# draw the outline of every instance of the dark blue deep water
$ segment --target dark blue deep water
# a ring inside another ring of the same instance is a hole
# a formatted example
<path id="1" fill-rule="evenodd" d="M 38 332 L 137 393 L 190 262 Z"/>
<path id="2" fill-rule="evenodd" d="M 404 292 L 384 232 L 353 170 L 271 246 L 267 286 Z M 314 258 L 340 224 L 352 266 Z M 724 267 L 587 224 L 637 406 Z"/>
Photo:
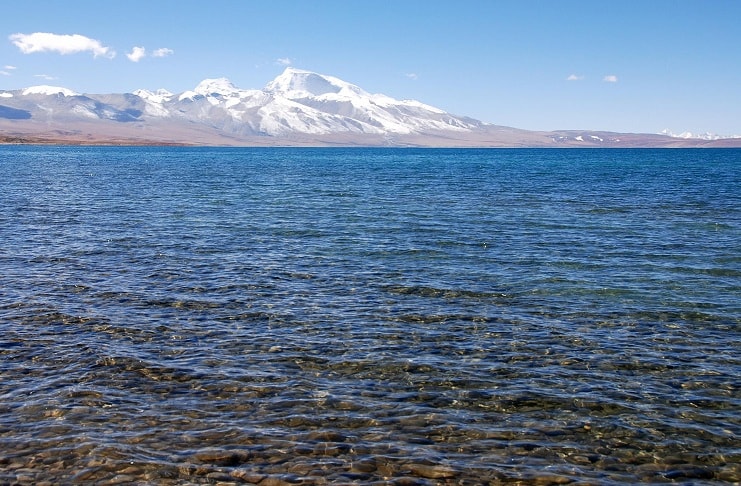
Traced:
<path id="1" fill-rule="evenodd" d="M 741 482 L 741 150 L 558 150 L 110 148 L 0 146 L 0 484 L 529 484 L 717 483 Z"/>

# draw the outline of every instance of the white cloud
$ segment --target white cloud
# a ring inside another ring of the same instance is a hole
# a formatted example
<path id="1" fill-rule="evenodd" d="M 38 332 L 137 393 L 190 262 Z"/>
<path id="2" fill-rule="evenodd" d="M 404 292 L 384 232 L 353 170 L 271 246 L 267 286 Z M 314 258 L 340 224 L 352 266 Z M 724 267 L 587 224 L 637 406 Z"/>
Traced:
<path id="1" fill-rule="evenodd" d="M 152 56 L 155 57 L 165 57 L 174 54 L 174 50 L 167 48 L 163 47 L 157 49 L 153 51 Z"/>
<path id="2" fill-rule="evenodd" d="M 566 79 L 566 80 L 571 81 L 576 81 L 583 80 L 585 77 L 582 75 L 570 74 Z"/>
<path id="3" fill-rule="evenodd" d="M 29 34 L 16 33 L 9 36 L 12 43 L 18 47 L 22 53 L 27 54 L 38 52 L 56 52 L 63 55 L 89 51 L 95 57 L 102 56 L 107 58 L 111 58 L 115 57 L 115 53 L 111 48 L 104 46 L 99 41 L 79 34 L 67 35 L 40 32 Z"/>
<path id="4" fill-rule="evenodd" d="M 0 71 L 0 75 L 7 76 L 11 76 L 11 73 L 7 71 L 1 70 Z"/>
<path id="5" fill-rule="evenodd" d="M 46 74 L 37 74 L 33 76 L 36 77 L 41 78 L 47 81 L 49 81 L 56 80 L 57 78 L 53 76 Z"/>
<path id="6" fill-rule="evenodd" d="M 135 46 L 130 53 L 126 54 L 127 58 L 133 62 L 138 62 L 142 59 L 147 56 L 146 48 L 142 47 Z M 171 49 L 163 47 L 153 50 L 150 57 L 155 57 L 160 58 L 165 57 L 174 53 L 175 52 Z"/>
<path id="7" fill-rule="evenodd" d="M 615 83 L 619 82 L 618 81 L 618 79 L 616 75 L 605 75 L 603 79 L 604 82 Z"/>
<path id="8" fill-rule="evenodd" d="M 17 67 L 10 65 L 5 65 L 4 68 L 6 70 L 13 70 L 17 69 Z"/>
<path id="9" fill-rule="evenodd" d="M 293 61 L 289 58 L 279 58 L 277 59 L 276 60 L 276 64 L 287 66 L 291 65 Z"/>
<path id="10" fill-rule="evenodd" d="M 138 47 L 136 46 L 132 48 L 132 52 L 127 54 L 126 55 L 129 60 L 133 62 L 138 62 L 143 58 L 146 56 L 146 49 L 143 47 Z"/>
<path id="11" fill-rule="evenodd" d="M 410 79 L 415 80 L 419 79 L 418 78 L 418 75 L 415 73 L 406 73 L 405 76 Z"/>

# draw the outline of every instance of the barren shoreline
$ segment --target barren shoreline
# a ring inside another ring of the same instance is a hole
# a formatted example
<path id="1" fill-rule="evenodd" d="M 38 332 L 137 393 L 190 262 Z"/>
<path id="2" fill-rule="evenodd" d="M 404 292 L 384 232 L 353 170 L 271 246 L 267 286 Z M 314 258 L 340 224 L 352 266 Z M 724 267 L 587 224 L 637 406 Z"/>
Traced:
<path id="1" fill-rule="evenodd" d="M 0 145 L 57 145 L 80 146 L 222 146 L 245 147 L 350 147 L 469 148 L 741 148 L 741 139 L 725 139 L 711 140 L 671 138 L 658 135 L 626 134 L 622 142 L 600 143 L 573 141 L 559 141 L 543 136 L 538 140 L 519 140 L 515 141 L 497 140 L 426 140 L 423 136 L 419 141 L 410 136 L 407 140 L 401 139 L 394 143 L 383 143 L 375 137 L 369 137 L 365 144 L 362 140 L 331 140 L 331 137 L 320 138 L 294 139 L 274 137 L 256 137 L 240 140 L 187 141 L 175 139 L 146 139 L 122 137 L 106 137 L 54 134 L 0 134 Z"/>

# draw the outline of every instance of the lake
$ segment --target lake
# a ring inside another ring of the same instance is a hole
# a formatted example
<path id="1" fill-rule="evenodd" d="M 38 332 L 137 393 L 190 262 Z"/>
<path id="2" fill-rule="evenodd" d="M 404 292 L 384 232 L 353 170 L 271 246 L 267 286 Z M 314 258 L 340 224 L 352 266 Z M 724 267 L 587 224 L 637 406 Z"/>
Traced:
<path id="1" fill-rule="evenodd" d="M 741 482 L 741 149 L 537 149 L 206 148 L 1 146 L 0 161 L 0 484 L 501 484 L 616 484 L 658 482 L 699 483 Z"/>

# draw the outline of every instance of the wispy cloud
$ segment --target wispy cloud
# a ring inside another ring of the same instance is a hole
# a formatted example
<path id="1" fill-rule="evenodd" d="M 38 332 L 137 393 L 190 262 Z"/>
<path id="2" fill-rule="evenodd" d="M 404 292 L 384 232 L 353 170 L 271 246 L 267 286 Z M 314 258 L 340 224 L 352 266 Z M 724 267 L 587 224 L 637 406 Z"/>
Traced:
<path id="1" fill-rule="evenodd" d="M 108 47 L 102 45 L 100 41 L 79 34 L 65 35 L 41 32 L 37 32 L 30 34 L 17 33 L 9 36 L 9 40 L 20 49 L 21 53 L 28 54 L 38 52 L 56 52 L 63 55 L 84 52 L 91 52 L 95 58 L 101 56 L 112 59 L 115 55 L 115 51 Z"/>
<path id="2" fill-rule="evenodd" d="M 50 81 L 58 79 L 59 78 L 46 74 L 37 74 L 33 77 L 41 78 L 47 81 Z"/>
<path id="3" fill-rule="evenodd" d="M 585 78 L 583 75 L 571 74 L 565 79 L 568 81 L 579 81 L 585 79 Z"/>
<path id="4" fill-rule="evenodd" d="M 7 71 L 3 70 L 0 70 L 0 75 L 7 76 L 11 76 L 11 73 Z"/>
<path id="5" fill-rule="evenodd" d="M 148 55 L 145 47 L 134 46 L 130 53 L 126 54 L 127 58 L 133 62 L 138 62 L 144 58 Z M 160 58 L 171 55 L 175 52 L 171 49 L 163 47 L 156 49 L 151 53 L 151 57 Z"/>
<path id="6" fill-rule="evenodd" d="M 617 83 L 618 81 L 618 77 L 615 75 L 607 75 L 603 77 L 603 81 L 606 82 L 613 83 Z"/>
<path id="7" fill-rule="evenodd" d="M 274 62 L 279 65 L 288 66 L 292 64 L 293 62 L 293 60 L 289 58 L 279 58 Z"/>
<path id="8" fill-rule="evenodd" d="M 416 80 L 418 79 L 418 75 L 415 73 L 406 73 L 405 76 L 410 79 L 412 80 Z"/>
<path id="9" fill-rule="evenodd" d="M 5 65 L 4 68 L 6 70 L 14 70 L 18 68 L 15 66 L 9 65 Z"/>
<path id="10" fill-rule="evenodd" d="M 156 49 L 152 52 L 152 56 L 155 57 L 159 58 L 168 56 L 174 54 L 174 51 L 169 48 L 164 47 Z"/>
<path id="11" fill-rule="evenodd" d="M 143 47 L 134 46 L 131 52 L 126 54 L 128 59 L 133 62 L 138 62 L 146 56 L 146 49 Z"/>

